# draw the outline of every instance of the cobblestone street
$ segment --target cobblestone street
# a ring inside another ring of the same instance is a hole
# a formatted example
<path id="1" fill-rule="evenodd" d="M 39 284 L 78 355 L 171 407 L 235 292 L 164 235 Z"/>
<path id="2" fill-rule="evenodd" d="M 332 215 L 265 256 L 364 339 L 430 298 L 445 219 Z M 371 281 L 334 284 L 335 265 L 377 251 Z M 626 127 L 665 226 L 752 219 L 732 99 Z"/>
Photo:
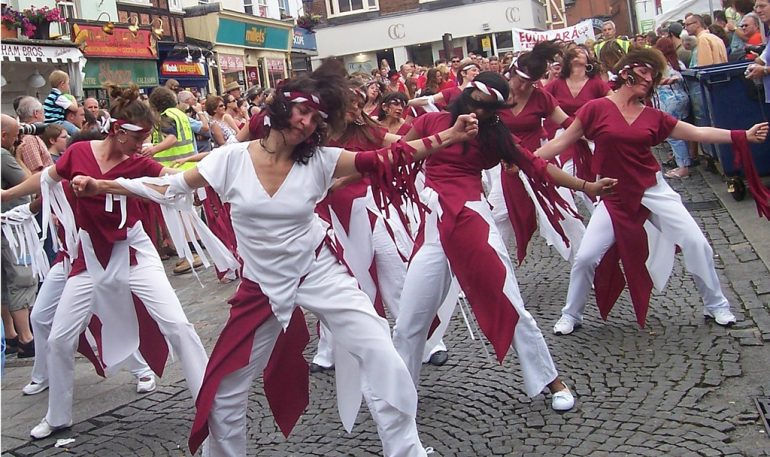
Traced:
<path id="1" fill-rule="evenodd" d="M 421 382 L 418 424 L 424 446 L 434 448 L 433 456 L 567 456 L 770 455 L 770 442 L 754 404 L 754 396 L 770 396 L 770 279 L 769 270 L 708 182 L 717 178 L 700 169 L 687 179 L 672 183 L 711 242 L 723 288 L 739 320 L 729 331 L 703 319 L 700 297 L 679 256 L 665 292 L 653 295 L 646 328 L 637 327 L 627 291 L 621 297 L 607 322 L 601 320 L 592 296 L 582 328 L 570 336 L 554 336 L 551 331 L 566 297 L 570 266 L 538 238 L 532 244 L 526 261 L 516 271 L 525 302 L 544 333 L 561 374 L 577 395 L 575 410 L 559 415 L 550 409 L 550 398 L 542 395 L 532 399 L 525 397 L 515 353 L 502 366 L 486 356 L 480 340 L 472 340 L 458 309 L 446 337 L 450 358 L 444 367 L 425 366 Z M 189 456 L 186 444 L 194 409 L 177 362 L 169 366 L 156 392 L 137 396 L 133 379 L 127 372 L 106 380 L 97 377 L 84 359 L 78 358 L 73 429 L 33 443 L 27 433 L 45 415 L 47 392 L 31 397 L 21 396 L 21 388 L 28 382 L 32 363 L 9 359 L 2 385 L 2 450 L 4 456 Z M 311 374 L 311 404 L 288 440 L 283 437 L 270 414 L 259 382 L 254 384 L 249 411 L 249 456 L 377 456 L 383 452 L 374 425 L 364 405 L 353 433 L 346 434 L 337 415 L 333 372 Z M 236 286 L 218 284 L 212 271 L 203 271 L 204 289 L 190 275 L 170 279 L 209 352 L 229 312 L 225 302 Z M 53 447 L 59 438 L 75 438 L 65 449 Z M 315 349 L 315 331 L 306 353 L 308 360 Z M 732 204 L 754 206 L 749 196 L 746 201 Z"/>

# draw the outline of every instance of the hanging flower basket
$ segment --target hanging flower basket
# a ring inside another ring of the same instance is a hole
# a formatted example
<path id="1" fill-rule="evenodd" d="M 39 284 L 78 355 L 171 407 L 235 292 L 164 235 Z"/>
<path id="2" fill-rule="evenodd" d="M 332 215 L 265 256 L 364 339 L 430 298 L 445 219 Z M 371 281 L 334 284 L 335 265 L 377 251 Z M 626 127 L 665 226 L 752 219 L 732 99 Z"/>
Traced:
<path id="1" fill-rule="evenodd" d="M 298 17 L 296 23 L 297 26 L 306 30 L 312 33 L 314 27 L 318 25 L 321 21 L 321 16 L 319 15 L 308 13 Z"/>
<path id="2" fill-rule="evenodd" d="M 30 38 L 39 39 L 50 39 L 50 25 L 52 22 L 65 23 L 66 19 L 61 15 L 61 11 L 57 8 L 50 8 L 46 6 L 39 8 L 33 6 L 22 11 L 22 20 L 21 28 L 24 35 Z"/>
<path id="3" fill-rule="evenodd" d="M 22 28 L 22 23 L 24 18 L 23 14 L 9 6 L 3 5 L 2 10 L 2 24 L 0 27 L 1 36 L 3 39 L 12 38 L 18 38 L 18 30 Z"/>

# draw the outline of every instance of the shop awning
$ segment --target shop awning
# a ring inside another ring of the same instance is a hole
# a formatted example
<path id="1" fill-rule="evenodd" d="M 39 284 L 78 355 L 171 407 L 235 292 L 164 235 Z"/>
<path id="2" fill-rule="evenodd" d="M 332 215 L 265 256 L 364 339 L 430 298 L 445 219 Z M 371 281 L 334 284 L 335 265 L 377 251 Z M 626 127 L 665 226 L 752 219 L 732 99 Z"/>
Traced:
<path id="1" fill-rule="evenodd" d="M 51 46 L 37 44 L 19 44 L 3 42 L 1 48 L 2 62 L 29 62 L 33 63 L 40 62 L 60 63 L 77 62 L 84 56 L 77 47 Z"/>

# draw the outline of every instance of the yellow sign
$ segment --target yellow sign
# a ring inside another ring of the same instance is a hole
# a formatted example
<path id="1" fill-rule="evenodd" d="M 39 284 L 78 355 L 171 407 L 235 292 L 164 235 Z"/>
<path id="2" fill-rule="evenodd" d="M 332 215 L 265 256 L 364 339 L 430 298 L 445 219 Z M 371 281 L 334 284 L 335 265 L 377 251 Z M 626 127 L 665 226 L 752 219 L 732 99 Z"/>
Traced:
<path id="1" fill-rule="evenodd" d="M 256 46 L 263 47 L 265 43 L 266 37 L 266 32 L 264 28 L 255 26 L 247 27 L 245 34 L 245 40 L 247 44 L 251 44 Z"/>
<path id="2" fill-rule="evenodd" d="M 491 39 L 488 37 L 483 37 L 481 40 L 481 45 L 484 50 L 488 50 L 487 49 L 491 50 Z"/>

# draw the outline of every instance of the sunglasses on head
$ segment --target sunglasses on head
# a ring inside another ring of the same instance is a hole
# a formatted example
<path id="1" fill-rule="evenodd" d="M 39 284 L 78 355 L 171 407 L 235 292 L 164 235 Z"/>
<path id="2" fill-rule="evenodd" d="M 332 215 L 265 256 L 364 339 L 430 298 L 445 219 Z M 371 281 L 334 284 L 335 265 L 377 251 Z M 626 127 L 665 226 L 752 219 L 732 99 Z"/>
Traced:
<path id="1" fill-rule="evenodd" d="M 405 106 L 406 104 L 403 100 L 393 99 L 395 100 L 390 100 L 388 103 L 388 105 L 397 106 Z"/>

